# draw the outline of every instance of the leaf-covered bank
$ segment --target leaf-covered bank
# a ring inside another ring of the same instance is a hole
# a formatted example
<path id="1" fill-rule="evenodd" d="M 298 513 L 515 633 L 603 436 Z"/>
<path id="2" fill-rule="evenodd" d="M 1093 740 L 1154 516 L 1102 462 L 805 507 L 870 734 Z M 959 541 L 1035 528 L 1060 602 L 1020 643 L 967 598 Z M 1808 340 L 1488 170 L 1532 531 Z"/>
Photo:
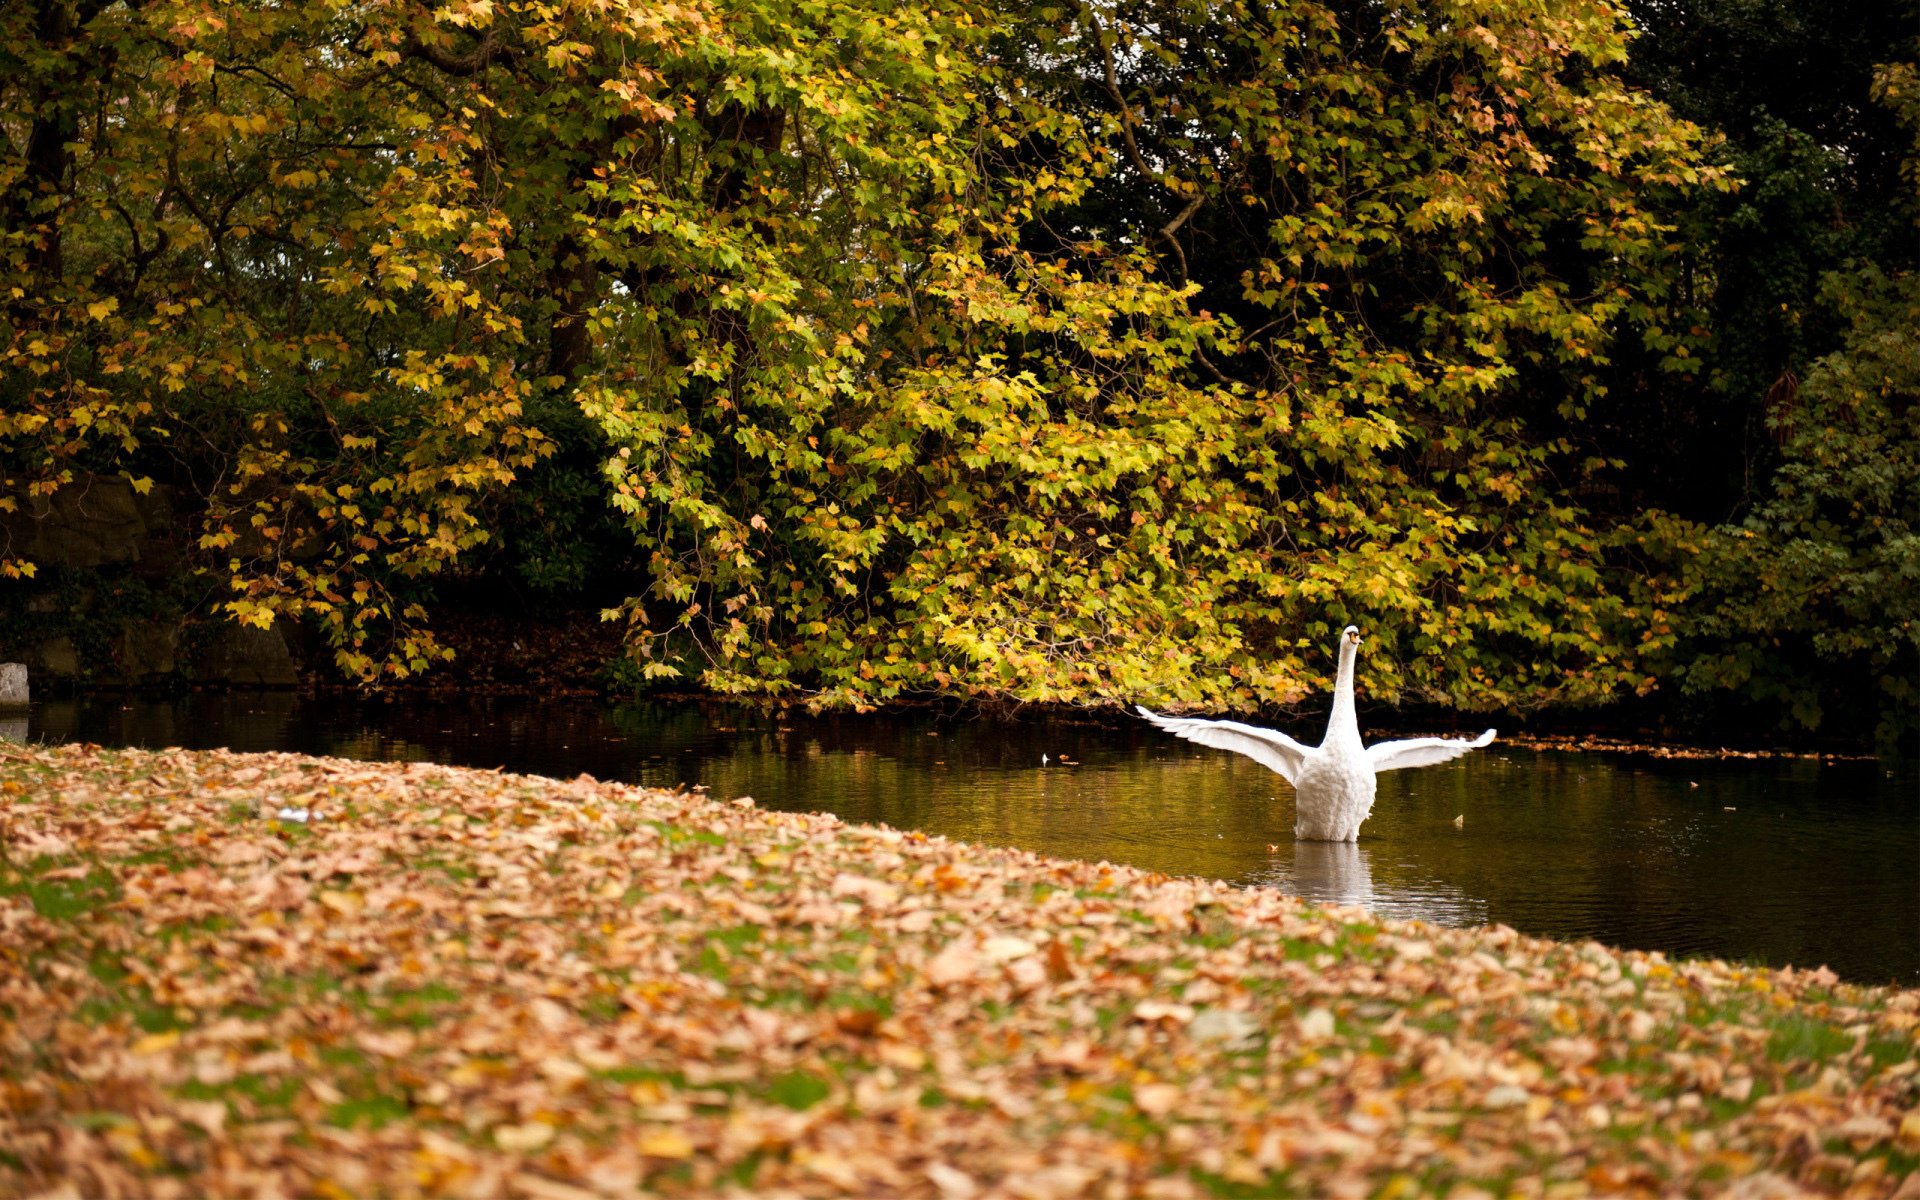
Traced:
<path id="1" fill-rule="evenodd" d="M 1899 1194 L 1920 1153 L 1914 1045 L 1920 994 L 1842 985 L 1825 972 L 1775 972 L 1528 939 L 1506 929 L 1446 930 L 1309 907 L 1279 894 L 971 846 L 690 795 L 463 770 L 269 755 L 7 747 L 0 761 L 0 1188 L 32 1194 L 581 1196 L 651 1194 L 982 1196 Z"/>

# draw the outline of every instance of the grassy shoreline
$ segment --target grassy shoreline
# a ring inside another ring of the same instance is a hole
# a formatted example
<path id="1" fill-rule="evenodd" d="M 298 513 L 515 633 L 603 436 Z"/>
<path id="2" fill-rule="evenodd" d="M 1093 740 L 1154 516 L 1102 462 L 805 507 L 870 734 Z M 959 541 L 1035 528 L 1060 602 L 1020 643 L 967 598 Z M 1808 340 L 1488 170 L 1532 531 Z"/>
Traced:
<path id="1" fill-rule="evenodd" d="M 943 1197 L 1700 1194 L 1920 1196 L 1919 992 L 1843 985 L 1826 972 L 1777 972 L 1527 938 L 1504 928 L 1449 930 L 1311 906 L 1275 893 L 987 848 L 693 795 L 417 764 L 374 764 L 288 755 L 0 745 L 0 1194 L 579 1197 L 649 1194 Z"/>

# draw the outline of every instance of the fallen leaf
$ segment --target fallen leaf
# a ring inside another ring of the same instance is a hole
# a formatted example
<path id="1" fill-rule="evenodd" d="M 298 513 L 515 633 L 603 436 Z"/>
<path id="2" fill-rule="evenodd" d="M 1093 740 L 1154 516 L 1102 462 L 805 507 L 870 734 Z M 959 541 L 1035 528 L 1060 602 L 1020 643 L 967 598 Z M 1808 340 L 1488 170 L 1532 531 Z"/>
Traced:
<path id="1" fill-rule="evenodd" d="M 937 986 L 950 985 L 972 977 L 975 973 L 980 961 L 980 955 L 970 942 L 965 940 L 955 940 L 927 963 L 924 973 L 928 982 Z"/>
<path id="2" fill-rule="evenodd" d="M 493 1135 L 495 1143 L 503 1150 L 513 1153 L 523 1153 L 538 1149 L 548 1144 L 553 1138 L 555 1131 L 552 1125 L 537 1121 L 521 1124 L 497 1126 Z"/>
<path id="3" fill-rule="evenodd" d="M 1168 1083 L 1148 1083 L 1134 1088 L 1134 1103 L 1142 1111 L 1151 1116 L 1160 1116 L 1173 1111 L 1183 1095 L 1183 1089 L 1176 1085 Z"/>
<path id="4" fill-rule="evenodd" d="M 694 1145 L 686 1136 L 675 1130 L 667 1129 L 652 1131 L 642 1136 L 637 1144 L 639 1152 L 650 1157 L 678 1160 L 691 1157 L 694 1152 Z"/>
<path id="5" fill-rule="evenodd" d="M 332 889 L 322 889 L 317 896 L 318 903 L 341 916 L 351 918 L 360 913 L 365 908 L 365 899 L 362 893 Z"/>
<path id="6" fill-rule="evenodd" d="M 228 1107 L 223 1101 L 177 1101 L 173 1107 L 188 1121 L 198 1126 L 208 1133 L 216 1136 L 221 1133 L 228 1117 Z"/>
<path id="7" fill-rule="evenodd" d="M 145 1036 L 134 1042 L 131 1048 L 133 1053 L 143 1055 L 157 1054 L 170 1050 L 179 1044 L 181 1036 L 178 1030 L 172 1030 Z"/>
<path id="8" fill-rule="evenodd" d="M 971 1176 L 944 1163 L 934 1162 L 925 1167 L 925 1174 L 947 1200 L 970 1200 L 979 1194 L 980 1188 Z"/>
<path id="9" fill-rule="evenodd" d="M 981 948 L 981 956 L 990 963 L 1002 963 L 1024 958 L 1035 953 L 1037 949 L 1034 943 L 1023 938 L 1002 935 L 988 938 Z"/>

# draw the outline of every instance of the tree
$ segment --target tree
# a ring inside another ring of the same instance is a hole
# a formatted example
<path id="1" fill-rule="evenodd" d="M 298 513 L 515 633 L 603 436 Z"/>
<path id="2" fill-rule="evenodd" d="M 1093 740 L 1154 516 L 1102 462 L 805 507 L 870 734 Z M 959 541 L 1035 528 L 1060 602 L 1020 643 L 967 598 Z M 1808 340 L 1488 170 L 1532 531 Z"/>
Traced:
<path id="1" fill-rule="evenodd" d="M 1872 730 L 1882 755 L 1912 754 L 1920 721 L 1920 557 L 1920 352 L 1912 333 L 1920 324 L 1920 271 L 1889 271 L 1871 262 L 1850 262 L 1824 276 L 1819 304 L 1846 321 L 1841 346 L 1818 360 L 1791 395 L 1773 397 L 1767 424 L 1781 446 L 1781 461 L 1759 501 L 1738 521 L 1707 529 L 1669 518 L 1658 525 L 1684 565 L 1689 597 L 1674 672 L 1687 693 L 1733 692 L 1809 729 L 1837 723 Z M 1911 63 L 1881 68 L 1878 97 L 1920 133 L 1920 89 Z M 1920 153 L 1907 163 L 1909 185 L 1920 184 Z"/>
<path id="2" fill-rule="evenodd" d="M 332 639 L 341 668 L 364 679 L 417 672 L 443 653 L 419 620 L 423 582 L 488 537 L 475 515 L 475 497 L 508 484 L 547 449 L 522 409 L 534 385 L 514 356 L 527 337 L 513 291 L 480 269 L 501 257 L 504 229 L 471 206 L 484 179 L 465 162 L 475 145 L 463 113 L 434 104 L 426 67 L 380 41 L 411 45 L 408 21 L 372 32 L 381 10 L 345 5 L 74 4 L 9 5 L 9 43 L 29 48 L 7 71 L 8 111 L 37 113 L 27 152 L 0 168 L 15 193 L 34 197 L 10 210 L 6 264 L 13 303 L 6 347 L 6 491 L 43 496 L 90 473 L 123 470 L 144 491 L 158 474 L 198 497 L 202 565 L 227 579 L 229 616 L 264 626 L 277 617 L 312 617 Z M 60 161 L 42 170 L 32 158 L 40 126 L 51 119 L 72 133 Z"/>
<path id="3" fill-rule="evenodd" d="M 1619 10 L 1598 0 L 1560 0 L 1523 15 L 1493 2 L 895 6 L 891 4 L 416 2 L 48 4 L 6 10 L 24 55 L 7 65 L 7 112 L 50 112 L 66 157 L 41 161 L 21 128 L 0 180 L 8 200 L 8 414 L 0 432 L 9 483 L 44 493 L 92 471 L 161 479 L 198 497 L 203 567 L 225 582 L 232 619 L 317 621 L 349 675 L 392 679 L 440 657 L 419 604 L 449 572 L 471 572 L 562 436 L 572 462 L 593 461 L 646 569 L 622 608 L 642 671 L 850 704 L 939 689 L 1031 699 L 1099 700 L 1151 692 L 1209 704 L 1286 702 L 1321 684 L 1324 632 L 1352 620 L 1380 628 L 1379 688 L 1470 706 L 1596 700 L 1648 684 L 1643 655 L 1663 638 L 1659 596 L 1620 568 L 1614 528 L 1587 509 L 1610 469 L 1587 436 L 1622 346 L 1669 364 L 1689 355 L 1677 212 L 1718 181 L 1699 131 L 1618 80 L 1628 38 Z"/>
<path id="4" fill-rule="evenodd" d="M 1666 569 L 1692 590 L 1675 621 L 1681 639 L 1661 670 L 1673 672 L 1691 718 L 1779 719 L 1789 727 L 1874 731 L 1883 752 L 1912 733 L 1915 667 L 1910 603 L 1912 512 L 1900 486 L 1917 452 L 1907 411 L 1913 383 L 1899 343 L 1909 335 L 1911 280 L 1920 263 L 1911 69 L 1885 60 L 1909 56 L 1920 14 L 1914 4 L 1848 5 L 1816 0 L 1661 0 L 1632 6 L 1645 32 L 1636 44 L 1629 74 L 1685 115 L 1725 131 L 1723 158 L 1743 181 L 1736 193 L 1707 196 L 1686 222 L 1714 288 L 1701 372 L 1662 391 L 1647 389 L 1610 441 L 1634 462 L 1638 499 L 1663 511 L 1653 522 Z"/>
<path id="5" fill-rule="evenodd" d="M 1022 246 L 1048 252 L 1091 240 L 1136 246 L 1238 336 L 1225 346 L 1198 345 L 1185 378 L 1203 391 L 1195 410 L 1171 407 L 1138 479 L 1127 479 L 1145 535 L 1092 526 L 1121 549 L 1083 551 L 1126 580 L 1166 579 L 1162 611 L 1177 615 L 1153 653 L 1129 659 L 1116 676 L 1211 704 L 1285 701 L 1323 678 L 1326 632 L 1351 619 L 1383 633 L 1373 675 L 1381 691 L 1474 705 L 1594 700 L 1646 685 L 1640 639 L 1663 624 L 1655 600 L 1609 558 L 1607 525 L 1589 518 L 1579 494 L 1607 485 L 1584 431 L 1606 398 L 1616 342 L 1652 342 L 1658 358 L 1685 359 L 1688 322 L 1670 328 L 1681 254 L 1667 215 L 1720 177 L 1700 166 L 1701 134 L 1613 76 L 1627 45 L 1618 11 L 1603 5 L 1564 4 L 1521 15 L 1503 5 L 1136 4 L 1053 10 L 1024 49 L 1008 51 L 1022 81 L 1102 132 L 1102 165 L 1086 195 L 1022 229 Z M 1085 668 L 1078 647 L 1128 645 L 1144 618 L 1104 624 L 1090 619 L 1029 639 Z M 1024 577 L 1018 568 L 983 574 L 959 556 L 942 560 L 942 577 L 993 580 L 1000 609 Z M 1071 535 L 1043 522 L 1047 543 L 1022 549 L 1028 563 L 1049 563 Z M 1011 679 L 1052 678 L 1037 661 L 1021 662 Z M 1100 595 L 1094 578 L 1066 594 Z"/>
<path id="6" fill-rule="evenodd" d="M 1920 28 L 1920 6 L 1908 0 L 1869 5 L 1826 0 L 1636 0 L 1628 6 L 1640 30 L 1626 67 L 1627 77 L 1687 118 L 1724 135 L 1714 157 L 1742 182 L 1736 191 L 1700 193 L 1697 208 L 1683 219 L 1704 314 L 1696 373 L 1623 382 L 1628 402 L 1602 436 L 1632 467 L 1629 487 L 1635 507 L 1654 507 L 1709 524 L 1740 515 L 1763 495 L 1780 450 L 1767 425 L 1768 406 L 1787 401 L 1814 361 L 1837 348 L 1851 325 L 1847 313 L 1823 301 L 1822 277 L 1850 261 L 1910 265 L 1916 250 L 1900 168 L 1907 140 L 1893 111 L 1872 96 L 1875 66 L 1898 54 Z"/>

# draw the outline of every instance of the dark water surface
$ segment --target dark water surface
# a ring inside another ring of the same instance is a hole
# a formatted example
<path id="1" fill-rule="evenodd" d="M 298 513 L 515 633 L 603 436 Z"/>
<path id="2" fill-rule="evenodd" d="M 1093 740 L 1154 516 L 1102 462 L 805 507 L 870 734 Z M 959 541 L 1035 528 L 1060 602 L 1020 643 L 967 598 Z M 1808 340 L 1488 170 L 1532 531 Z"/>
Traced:
<path id="1" fill-rule="evenodd" d="M 37 739 L 124 745 L 295 751 L 371 760 L 426 760 L 563 777 L 581 774 L 660 786 L 703 785 L 718 797 L 750 795 L 767 808 L 809 810 L 1066 857 L 1121 862 L 1170 874 L 1207 876 L 1452 925 L 1503 922 L 1529 933 L 1780 965 L 1827 966 L 1855 981 L 1920 984 L 1920 791 L 1869 764 L 1828 765 L 1788 760 L 1703 762 L 1492 747 L 1448 765 L 1382 775 L 1378 801 L 1357 846 L 1293 842 L 1291 789 L 1251 760 L 1186 744 L 1140 723 L 1052 716 L 1011 720 L 904 715 L 809 718 L 716 704 L 668 703 L 610 708 L 589 703 L 512 700 L 368 702 L 257 694 L 146 701 L 99 698 L 37 704 L 26 732 Z"/>

